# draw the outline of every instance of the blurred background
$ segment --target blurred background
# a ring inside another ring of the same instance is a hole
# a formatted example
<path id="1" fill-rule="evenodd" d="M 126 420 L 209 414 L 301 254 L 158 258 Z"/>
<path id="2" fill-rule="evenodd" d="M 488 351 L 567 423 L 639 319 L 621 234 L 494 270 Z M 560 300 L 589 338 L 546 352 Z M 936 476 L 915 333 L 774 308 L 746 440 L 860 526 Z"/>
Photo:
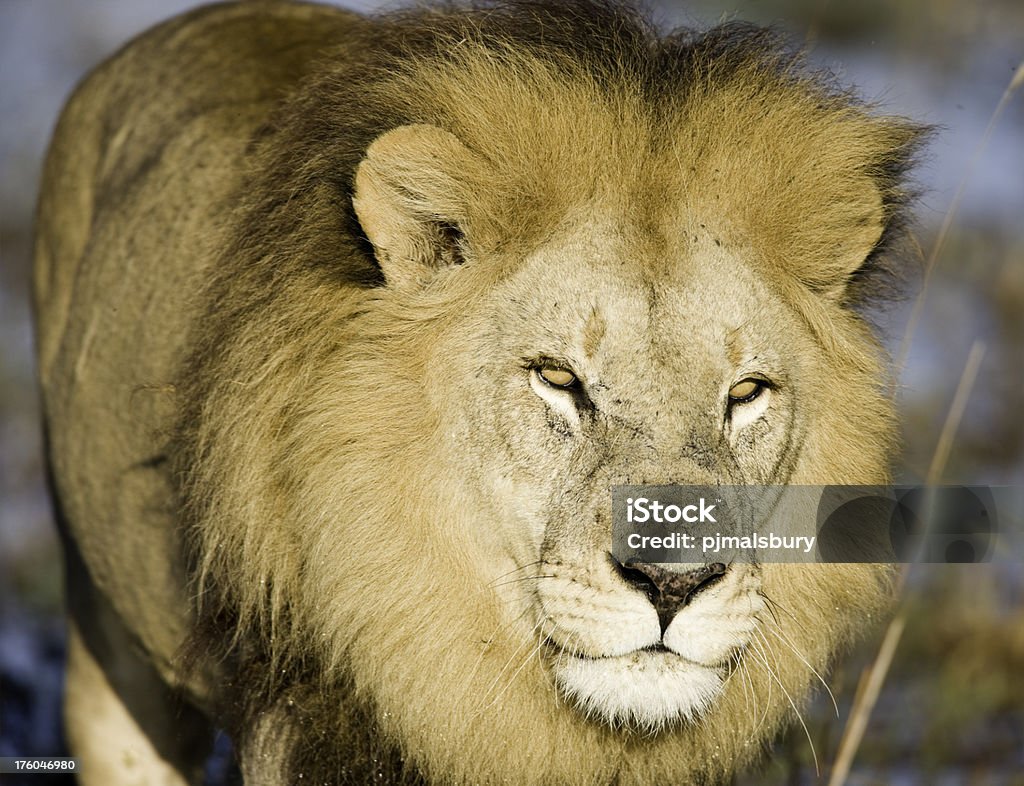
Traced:
<path id="1" fill-rule="evenodd" d="M 939 127 L 917 177 L 923 189 L 915 237 L 927 258 L 962 180 L 967 183 L 931 279 L 898 390 L 905 442 L 898 478 L 905 483 L 923 481 L 972 345 L 984 342 L 984 355 L 942 479 L 947 483 L 1017 485 L 1008 510 L 1000 510 L 1001 528 L 1020 527 L 1024 470 L 1024 85 L 1011 96 L 984 149 L 976 154 L 992 113 L 1024 57 L 1024 4 L 1018 0 L 862 0 L 856 3 L 822 0 L 698 0 L 649 4 L 665 26 L 711 24 L 731 17 L 776 25 L 807 46 L 812 63 L 830 70 L 881 108 Z M 44 487 L 30 325 L 29 284 L 32 214 L 44 149 L 60 108 L 77 80 L 138 31 L 196 4 L 190 0 L 0 0 L 0 555 L 0 756 L 67 756 L 58 728 L 63 646 L 60 560 Z M 1024 784 L 1024 571 L 1021 554 L 1002 554 L 986 565 L 930 566 L 919 569 L 908 586 L 909 623 L 857 756 L 849 784 Z M 816 753 L 823 778 L 832 762 L 862 669 L 877 650 L 880 635 L 865 643 L 828 678 L 841 710 L 838 719 L 827 695 L 818 696 L 805 711 L 808 734 L 798 727 L 773 750 L 766 773 L 738 778 L 742 784 L 807 784 L 820 782 L 813 760 Z M 872 316 L 896 356 L 923 276 L 916 277 L 905 299 Z M 210 783 L 223 783 L 222 764 L 211 766 Z M 381 4 L 350 0 L 343 5 L 365 10 Z M 32 776 L 31 784 L 47 783 L 47 776 Z"/>

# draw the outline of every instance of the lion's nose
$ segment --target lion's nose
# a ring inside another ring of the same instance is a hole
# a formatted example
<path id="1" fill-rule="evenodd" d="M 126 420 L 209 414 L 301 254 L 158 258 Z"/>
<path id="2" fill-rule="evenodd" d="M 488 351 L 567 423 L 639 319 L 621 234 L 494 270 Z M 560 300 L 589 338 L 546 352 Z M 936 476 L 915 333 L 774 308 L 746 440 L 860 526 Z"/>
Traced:
<path id="1" fill-rule="evenodd" d="M 624 580 L 646 593 L 656 609 L 662 634 L 664 633 L 678 611 L 689 602 L 701 591 L 707 588 L 726 572 L 727 566 L 722 563 L 711 563 L 694 570 L 683 572 L 674 572 L 650 563 L 630 562 L 624 565 L 620 563 L 612 556 L 612 562 Z"/>

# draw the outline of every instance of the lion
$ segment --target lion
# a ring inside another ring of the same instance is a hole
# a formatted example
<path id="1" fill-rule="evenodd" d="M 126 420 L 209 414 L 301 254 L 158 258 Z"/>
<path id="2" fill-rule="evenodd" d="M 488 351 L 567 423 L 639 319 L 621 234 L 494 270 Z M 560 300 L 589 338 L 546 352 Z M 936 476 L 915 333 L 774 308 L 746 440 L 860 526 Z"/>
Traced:
<path id="1" fill-rule="evenodd" d="M 737 22 L 663 35 L 633 7 L 601 0 L 429 6 L 370 17 L 314 4 L 258 1 L 205 7 L 156 27 L 97 68 L 71 97 L 52 138 L 38 211 L 35 302 L 48 463 L 66 559 L 70 630 L 64 715 L 83 784 L 197 783 L 216 728 L 230 733 L 245 783 L 632 784 L 715 783 L 754 763 L 799 709 L 838 652 L 886 612 L 891 570 L 882 564 L 621 565 L 611 557 L 610 487 L 623 483 L 756 484 L 886 483 L 896 436 L 884 354 L 864 315 L 896 265 L 912 194 L 906 182 L 923 130 L 905 119 L 880 115 L 808 68 L 772 32 Z"/>

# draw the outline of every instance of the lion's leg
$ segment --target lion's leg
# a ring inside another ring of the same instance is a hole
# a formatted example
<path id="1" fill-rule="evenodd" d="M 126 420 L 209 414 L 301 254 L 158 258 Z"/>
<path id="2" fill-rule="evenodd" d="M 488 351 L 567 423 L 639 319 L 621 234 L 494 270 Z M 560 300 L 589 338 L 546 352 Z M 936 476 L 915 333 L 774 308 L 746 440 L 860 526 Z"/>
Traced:
<path id="1" fill-rule="evenodd" d="M 196 710 L 175 697 L 150 666 L 137 658 L 129 649 L 119 652 L 115 663 L 101 666 L 87 645 L 77 624 L 73 620 L 70 624 L 64 710 L 66 730 L 72 754 L 80 760 L 79 782 L 87 786 L 182 786 L 200 781 L 202 765 L 208 752 L 210 735 L 207 722 Z M 130 710 L 122 695 L 132 697 Z"/>

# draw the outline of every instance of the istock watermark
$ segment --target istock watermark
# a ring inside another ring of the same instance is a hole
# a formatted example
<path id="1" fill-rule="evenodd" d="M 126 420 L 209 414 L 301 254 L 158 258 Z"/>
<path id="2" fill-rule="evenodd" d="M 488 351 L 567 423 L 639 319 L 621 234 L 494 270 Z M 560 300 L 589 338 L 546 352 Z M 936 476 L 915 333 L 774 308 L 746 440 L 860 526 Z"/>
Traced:
<path id="1" fill-rule="evenodd" d="M 801 563 L 898 562 L 965 563 L 991 561 L 995 555 L 1021 560 L 1020 536 L 1021 487 L 948 486 L 936 487 L 892 486 L 739 486 L 630 485 L 612 488 L 613 554 L 620 563 L 785 562 Z M 999 530 L 1000 512 L 1006 526 Z"/>

